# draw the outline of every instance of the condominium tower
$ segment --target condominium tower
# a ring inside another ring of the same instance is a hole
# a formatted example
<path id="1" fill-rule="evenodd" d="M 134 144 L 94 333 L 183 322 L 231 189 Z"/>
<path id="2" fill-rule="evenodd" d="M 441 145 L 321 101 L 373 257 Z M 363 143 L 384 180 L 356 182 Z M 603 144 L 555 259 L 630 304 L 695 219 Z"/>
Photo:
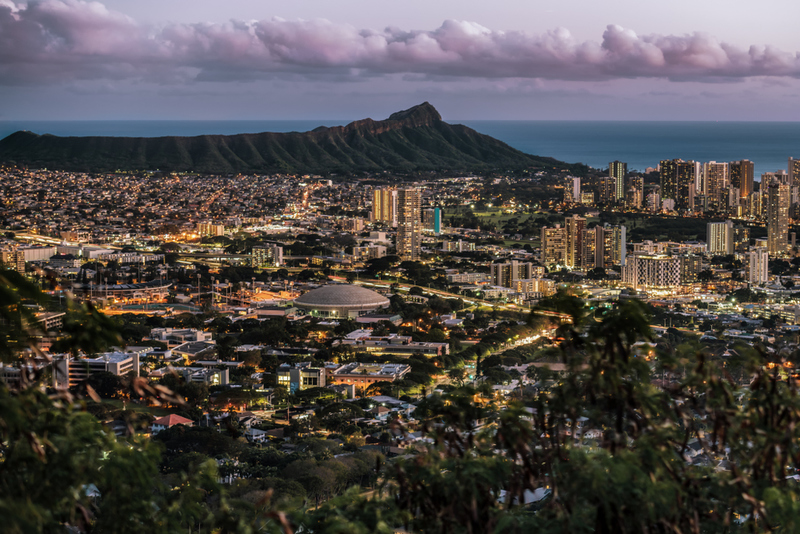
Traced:
<path id="1" fill-rule="evenodd" d="M 702 177 L 702 192 L 705 197 L 708 204 L 718 209 L 723 202 L 724 197 L 730 184 L 729 179 L 729 164 L 712 161 L 703 164 Z"/>
<path id="2" fill-rule="evenodd" d="M 729 165 L 729 179 L 731 188 L 737 188 L 741 198 L 747 198 L 754 192 L 754 162 L 747 160 L 733 161 Z"/>
<path id="3" fill-rule="evenodd" d="M 716 255 L 726 255 L 733 254 L 734 250 L 734 231 L 733 222 L 729 220 L 724 222 L 710 223 L 707 224 L 707 249 L 708 253 Z"/>
<path id="4" fill-rule="evenodd" d="M 397 240 L 397 254 L 404 260 L 419 260 L 422 231 L 421 210 L 421 193 L 419 189 L 411 188 L 397 189 L 397 219 L 398 223 Z"/>
<path id="5" fill-rule="evenodd" d="M 618 161 L 609 162 L 609 177 L 613 177 L 615 180 L 615 184 L 616 200 L 625 199 L 625 179 L 627 172 L 627 163 Z"/>
<path id="6" fill-rule="evenodd" d="M 664 160 L 660 162 L 660 170 L 661 196 L 662 200 L 673 200 L 675 209 L 680 211 L 689 209 L 693 206 L 694 200 L 695 186 L 699 172 L 699 164 L 693 161 L 684 161 L 680 159 L 673 160 Z"/>
<path id="7" fill-rule="evenodd" d="M 373 191 L 373 202 L 372 209 L 373 221 L 378 222 L 382 222 L 390 226 L 397 226 L 398 222 L 397 208 L 398 196 L 397 190 L 390 188 L 378 188 Z"/>
<path id="8" fill-rule="evenodd" d="M 780 256 L 786 254 L 788 247 L 788 235 L 790 195 L 790 186 L 785 183 L 774 181 L 768 185 L 767 210 L 768 251 L 771 257 Z"/>
<path id="9" fill-rule="evenodd" d="M 769 254 L 767 249 L 762 247 L 752 247 L 746 256 L 748 262 L 747 266 L 748 270 L 748 282 L 753 285 L 765 284 L 769 279 L 769 272 L 768 268 L 769 258 Z"/>
<path id="10" fill-rule="evenodd" d="M 790 158 L 788 160 L 788 172 L 790 181 L 790 185 L 795 186 L 800 184 L 800 159 Z"/>

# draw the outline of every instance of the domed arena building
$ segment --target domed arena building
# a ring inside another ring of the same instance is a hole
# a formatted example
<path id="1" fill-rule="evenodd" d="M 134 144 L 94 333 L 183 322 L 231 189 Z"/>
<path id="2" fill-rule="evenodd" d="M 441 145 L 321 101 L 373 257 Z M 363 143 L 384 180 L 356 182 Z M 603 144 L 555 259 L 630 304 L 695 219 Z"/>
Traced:
<path id="1" fill-rule="evenodd" d="M 389 306 L 390 302 L 388 298 L 376 292 L 357 285 L 347 284 L 334 284 L 324 286 L 307 292 L 294 300 L 294 306 L 314 316 L 332 318 L 351 319 L 374 312 L 379 309 Z"/>

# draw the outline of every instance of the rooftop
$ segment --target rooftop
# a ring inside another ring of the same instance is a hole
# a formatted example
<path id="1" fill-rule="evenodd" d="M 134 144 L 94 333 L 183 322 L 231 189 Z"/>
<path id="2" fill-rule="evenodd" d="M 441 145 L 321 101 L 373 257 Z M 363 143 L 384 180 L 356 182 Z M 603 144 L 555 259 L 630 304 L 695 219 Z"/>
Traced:
<path id="1" fill-rule="evenodd" d="M 162 417 L 153 421 L 152 425 L 159 425 L 169 427 L 180 424 L 193 424 L 193 421 L 184 417 L 174 414 L 170 414 L 170 415 Z"/>
<path id="2" fill-rule="evenodd" d="M 344 306 L 367 307 L 380 307 L 389 305 L 389 299 L 374 291 L 356 285 L 346 284 L 337 284 L 333 285 L 327 285 L 310 291 L 295 299 L 296 304 L 308 306 Z"/>
<path id="3" fill-rule="evenodd" d="M 135 356 L 137 354 L 126 352 L 110 352 L 106 353 L 102 353 L 98 354 L 93 358 L 84 358 L 85 361 L 102 362 L 120 363 L 125 361 Z"/>

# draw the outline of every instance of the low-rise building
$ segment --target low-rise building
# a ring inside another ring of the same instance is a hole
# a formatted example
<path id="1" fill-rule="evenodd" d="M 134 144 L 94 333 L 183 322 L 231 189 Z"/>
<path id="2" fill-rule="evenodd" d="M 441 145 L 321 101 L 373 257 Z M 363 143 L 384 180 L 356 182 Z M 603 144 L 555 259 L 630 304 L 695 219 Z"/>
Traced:
<path id="1" fill-rule="evenodd" d="M 140 354 L 136 352 L 109 352 L 100 354 L 91 358 L 74 358 L 68 355 L 56 356 L 53 361 L 54 373 L 54 382 L 57 387 L 73 387 L 96 373 L 108 372 L 117 376 L 123 376 L 131 371 L 138 376 L 140 367 L 139 358 Z"/>
<path id="2" fill-rule="evenodd" d="M 212 333 L 194 329 L 155 328 L 150 331 L 150 339 L 166 343 L 168 347 L 180 345 L 189 342 L 197 342 L 210 341 L 214 338 Z"/>
<path id="3" fill-rule="evenodd" d="M 356 322 L 362 324 L 376 324 L 385 321 L 387 321 L 396 326 L 399 326 L 402 322 L 402 317 L 397 314 L 368 314 L 356 318 Z"/>
<path id="4" fill-rule="evenodd" d="M 156 434 L 162 431 L 177 425 L 184 425 L 191 426 L 195 423 L 193 421 L 184 417 L 174 414 L 170 414 L 170 415 L 162 417 L 153 421 L 151 425 L 151 433 Z"/>
<path id="5" fill-rule="evenodd" d="M 356 394 L 363 394 L 367 388 L 373 384 L 379 382 L 393 382 L 400 379 L 411 371 L 411 366 L 402 364 L 372 364 L 355 362 L 337 368 L 331 371 L 329 378 L 332 383 L 351 385 L 355 387 Z"/>
<path id="6" fill-rule="evenodd" d="M 447 274 L 447 282 L 453 284 L 477 284 L 487 282 L 490 280 L 491 276 L 487 273 L 468 272 L 466 273 L 455 273 Z"/>
<path id="7" fill-rule="evenodd" d="M 532 279 L 514 280 L 511 287 L 517 292 L 528 295 L 529 294 L 540 294 L 543 296 L 550 296 L 556 293 L 556 284 L 554 280 L 543 278 L 534 278 Z"/>
<path id="8" fill-rule="evenodd" d="M 40 327 L 46 332 L 58 330 L 62 327 L 65 314 L 65 312 L 40 312 L 35 314 L 35 320 Z"/>
<path id="9" fill-rule="evenodd" d="M 283 364 L 277 368 L 277 382 L 279 386 L 285 386 L 290 393 L 310 388 L 326 386 L 326 368 L 312 367 L 311 362 L 303 362 L 295 365 Z"/>
<path id="10" fill-rule="evenodd" d="M 181 356 L 189 360 L 195 360 L 204 358 L 211 355 L 216 349 L 216 344 L 212 341 L 191 341 L 172 348 L 173 355 Z"/>
<path id="11" fill-rule="evenodd" d="M 431 357 L 449 354 L 449 343 L 417 342 L 413 341 L 411 336 L 403 336 L 396 334 L 391 334 L 387 336 L 373 336 L 371 330 L 355 330 L 347 335 L 344 339 L 336 341 L 333 345 L 347 345 L 358 351 L 380 354 L 403 356 L 410 356 L 414 354 L 421 354 Z"/>
<path id="12" fill-rule="evenodd" d="M 48 262 L 48 265 L 53 268 L 78 268 L 81 264 L 81 259 L 71 254 L 57 254 L 52 256 L 51 256 Z"/>
<path id="13" fill-rule="evenodd" d="M 224 386 L 229 384 L 229 368 L 221 369 L 202 366 L 204 367 L 177 367 L 173 369 L 182 376 L 185 382 L 192 382 L 205 383 L 211 385 L 219 385 Z"/>

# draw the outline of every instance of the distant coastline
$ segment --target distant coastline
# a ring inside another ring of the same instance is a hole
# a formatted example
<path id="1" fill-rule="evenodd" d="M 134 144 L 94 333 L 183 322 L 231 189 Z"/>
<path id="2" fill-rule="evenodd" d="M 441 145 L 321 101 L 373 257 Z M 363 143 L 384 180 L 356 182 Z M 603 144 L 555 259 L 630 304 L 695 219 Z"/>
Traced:
<path id="1" fill-rule="evenodd" d="M 660 159 L 680 158 L 701 161 L 727 161 L 749 159 L 755 162 L 756 180 L 763 173 L 786 168 L 788 156 L 800 157 L 800 122 L 760 122 L 572 121 L 464 121 L 453 119 L 449 123 L 459 123 L 496 138 L 528 154 L 551 157 L 571 163 L 583 163 L 601 169 L 614 159 L 628 162 L 629 169 L 643 170 L 647 167 L 655 167 Z M 231 135 L 241 133 L 308 131 L 320 126 L 342 126 L 347 120 L 256 120 L 246 121 L 226 120 L 222 121 L 0 121 L 0 139 L 21 129 L 64 136 L 85 136 L 89 135 L 149 137 L 168 136 L 193 136 L 207 134 Z"/>

